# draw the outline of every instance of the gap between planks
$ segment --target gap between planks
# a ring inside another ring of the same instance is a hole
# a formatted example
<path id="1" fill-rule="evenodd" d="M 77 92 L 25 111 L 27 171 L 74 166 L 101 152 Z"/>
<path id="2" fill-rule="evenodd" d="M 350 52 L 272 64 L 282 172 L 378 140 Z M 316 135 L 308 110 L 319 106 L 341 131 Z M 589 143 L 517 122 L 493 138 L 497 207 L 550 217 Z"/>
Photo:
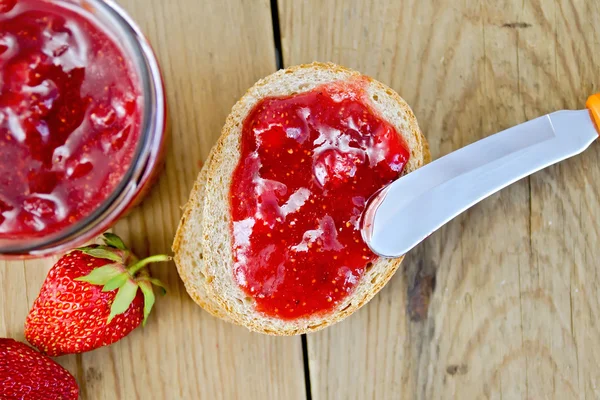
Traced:
<path id="1" fill-rule="evenodd" d="M 275 58 L 276 68 L 279 70 L 285 67 L 284 63 L 279 16 L 278 0 L 270 0 L 272 24 L 273 30 L 273 39 L 275 51 Z M 312 400 L 312 393 L 310 375 L 308 344 L 306 334 L 302 334 L 301 337 L 303 360 L 304 368 L 305 388 L 307 400 Z"/>

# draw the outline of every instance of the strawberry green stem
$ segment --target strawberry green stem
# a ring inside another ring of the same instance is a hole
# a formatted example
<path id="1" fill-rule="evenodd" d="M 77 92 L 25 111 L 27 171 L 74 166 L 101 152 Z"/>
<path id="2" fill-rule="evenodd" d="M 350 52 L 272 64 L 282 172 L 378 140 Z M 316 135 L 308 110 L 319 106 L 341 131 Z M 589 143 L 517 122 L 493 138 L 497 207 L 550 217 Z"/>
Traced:
<path id="1" fill-rule="evenodd" d="M 171 257 L 164 255 L 154 255 L 138 261 L 129 267 L 128 271 L 131 276 L 135 276 L 138 271 L 150 263 L 170 261 Z"/>

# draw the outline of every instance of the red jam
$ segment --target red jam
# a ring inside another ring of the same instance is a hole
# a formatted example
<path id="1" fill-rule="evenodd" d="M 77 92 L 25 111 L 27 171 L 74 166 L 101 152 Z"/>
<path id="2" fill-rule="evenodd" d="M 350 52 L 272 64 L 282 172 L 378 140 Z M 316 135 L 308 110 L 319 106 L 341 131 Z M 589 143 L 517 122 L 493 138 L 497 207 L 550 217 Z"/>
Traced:
<path id="1" fill-rule="evenodd" d="M 131 165 L 140 133 L 142 100 L 136 75 L 120 48 L 108 34 L 67 3 L 38 0 L 0 0 L 0 239 L 20 239 L 54 233 L 84 218 L 100 205 L 115 189 Z"/>
<path id="2" fill-rule="evenodd" d="M 361 239 L 359 221 L 367 199 L 379 189 L 399 177 L 409 157 L 407 147 L 395 129 L 374 112 L 363 88 L 364 81 L 358 80 L 350 84 L 331 84 L 319 87 L 310 92 L 289 97 L 263 99 L 244 120 L 241 142 L 241 158 L 234 172 L 230 193 L 235 279 L 247 294 L 255 299 L 259 312 L 282 319 L 293 319 L 329 312 L 354 290 L 369 264 L 376 258 Z"/>

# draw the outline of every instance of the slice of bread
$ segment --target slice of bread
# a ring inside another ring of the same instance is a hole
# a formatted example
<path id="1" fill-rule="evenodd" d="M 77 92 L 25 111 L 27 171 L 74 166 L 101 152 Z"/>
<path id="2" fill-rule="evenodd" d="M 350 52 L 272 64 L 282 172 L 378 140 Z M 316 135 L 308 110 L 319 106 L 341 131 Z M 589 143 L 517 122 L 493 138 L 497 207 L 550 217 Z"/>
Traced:
<path id="1" fill-rule="evenodd" d="M 243 123 L 247 115 L 259 101 L 266 97 L 286 96 L 309 91 L 320 85 L 361 77 L 359 73 L 334 64 L 313 63 L 281 70 L 259 81 L 236 103 L 227 119 L 220 138 L 213 149 L 198 178 L 184 211 L 173 246 L 177 268 L 188 292 L 195 302 L 215 316 L 246 327 L 253 331 L 275 335 L 293 335 L 319 330 L 343 319 L 365 304 L 386 284 L 400 265 L 402 258 L 392 260 L 376 259 L 364 274 L 354 291 L 341 302 L 332 312 L 294 320 L 283 320 L 265 315 L 256 311 L 253 298 L 248 296 L 239 286 L 233 275 L 233 263 L 229 193 L 233 173 L 240 158 L 240 141 Z M 410 173 L 431 160 L 428 145 L 420 131 L 414 114 L 405 101 L 394 91 L 381 83 L 365 76 L 367 83 L 365 89 L 375 111 L 396 129 L 410 150 L 410 158 L 403 173 Z"/>

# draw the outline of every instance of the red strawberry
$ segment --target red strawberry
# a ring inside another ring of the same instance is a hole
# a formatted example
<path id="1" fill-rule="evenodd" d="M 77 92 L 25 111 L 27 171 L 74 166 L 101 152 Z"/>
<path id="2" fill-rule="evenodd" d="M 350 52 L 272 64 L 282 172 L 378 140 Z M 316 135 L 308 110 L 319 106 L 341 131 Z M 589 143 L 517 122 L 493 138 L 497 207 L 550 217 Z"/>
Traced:
<path id="1" fill-rule="evenodd" d="M 157 285 L 164 290 L 164 285 L 156 279 L 151 278 L 146 265 L 152 262 L 168 261 L 170 257 L 163 255 L 152 256 L 139 261 L 115 234 L 105 233 L 104 238 L 105 245 L 95 245 L 74 250 L 61 258 L 51 269 L 27 318 L 25 326 L 25 338 L 43 353 L 52 356 L 89 351 L 115 342 L 126 336 L 143 322 L 144 326 L 155 301 L 152 284 Z"/>
<path id="2" fill-rule="evenodd" d="M 60 399 L 65 400 L 78 398 L 78 386 L 73 376 L 66 370 L 51 359 L 39 353 L 25 344 L 12 339 L 0 338 L 0 399 L 28 399 L 35 400 L 42 399 L 49 400 Z"/>

